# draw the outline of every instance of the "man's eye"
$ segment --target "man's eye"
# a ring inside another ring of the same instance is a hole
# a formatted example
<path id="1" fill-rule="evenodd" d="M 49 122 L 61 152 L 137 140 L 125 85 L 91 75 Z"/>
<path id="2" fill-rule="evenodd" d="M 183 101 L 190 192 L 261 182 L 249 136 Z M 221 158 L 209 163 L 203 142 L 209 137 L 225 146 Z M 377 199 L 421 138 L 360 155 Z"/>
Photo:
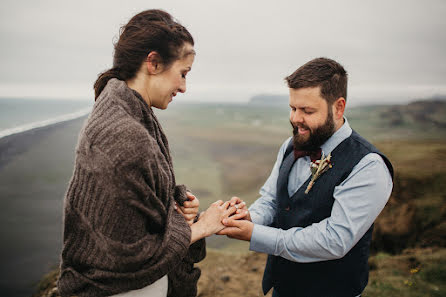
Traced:
<path id="1" fill-rule="evenodd" d="M 183 73 L 182 76 L 182 78 L 186 78 L 186 73 Z"/>

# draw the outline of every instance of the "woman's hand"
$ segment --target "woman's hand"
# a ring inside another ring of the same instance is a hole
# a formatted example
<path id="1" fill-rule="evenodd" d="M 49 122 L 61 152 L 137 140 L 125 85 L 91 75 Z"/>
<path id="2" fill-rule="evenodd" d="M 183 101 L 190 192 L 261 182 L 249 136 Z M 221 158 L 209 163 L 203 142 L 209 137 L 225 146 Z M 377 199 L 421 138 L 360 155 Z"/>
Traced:
<path id="1" fill-rule="evenodd" d="M 201 214 L 199 220 L 191 226 L 192 233 L 191 240 L 191 244 L 198 240 L 216 233 L 220 231 L 225 227 L 222 223 L 223 219 L 227 218 L 236 212 L 236 207 L 234 206 L 230 207 L 230 202 L 228 201 L 224 203 L 220 200 L 210 205 L 210 206 L 206 211 Z"/>
<path id="2" fill-rule="evenodd" d="M 188 192 L 186 193 L 188 200 L 184 202 L 183 206 L 178 206 L 176 202 L 175 203 L 175 207 L 178 212 L 183 215 L 190 227 L 194 222 L 195 218 L 198 216 L 199 204 L 199 199 L 195 197 L 192 193 Z"/>

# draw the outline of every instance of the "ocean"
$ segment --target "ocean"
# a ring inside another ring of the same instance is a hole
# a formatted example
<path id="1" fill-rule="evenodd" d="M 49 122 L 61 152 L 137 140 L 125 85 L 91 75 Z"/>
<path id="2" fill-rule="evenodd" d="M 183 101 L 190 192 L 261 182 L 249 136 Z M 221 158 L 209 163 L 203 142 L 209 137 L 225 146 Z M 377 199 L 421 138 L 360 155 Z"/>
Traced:
<path id="1" fill-rule="evenodd" d="M 52 100 L 20 99 L 12 99 L 0 98 L 0 138 L 10 135 L 53 124 L 81 117 L 82 116 L 88 114 L 91 109 L 93 104 L 91 102 L 70 100 Z"/>
<path id="2" fill-rule="evenodd" d="M 1 241 L 0 250 L 0 295 L 14 297 L 31 296 L 38 281 L 58 263 L 62 242 L 62 223 L 63 197 L 72 172 L 74 157 L 74 152 L 78 134 L 87 115 L 91 110 L 93 102 L 81 101 L 21 99 L 4 99 L 0 100 L 0 234 Z"/>

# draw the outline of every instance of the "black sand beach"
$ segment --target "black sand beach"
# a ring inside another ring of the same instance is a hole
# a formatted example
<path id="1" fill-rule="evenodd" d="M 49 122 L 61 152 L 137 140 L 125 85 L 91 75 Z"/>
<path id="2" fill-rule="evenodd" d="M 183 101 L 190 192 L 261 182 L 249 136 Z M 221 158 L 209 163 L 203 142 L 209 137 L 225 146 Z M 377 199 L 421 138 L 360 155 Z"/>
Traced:
<path id="1" fill-rule="evenodd" d="M 1 203 L 0 228 L 1 243 L 0 250 L 0 295 L 13 297 L 30 296 L 35 291 L 34 287 L 41 277 L 57 264 L 62 242 L 62 216 L 63 196 L 72 173 L 75 147 L 79 132 L 86 117 L 36 129 L 5 137 L 0 140 L 0 199 Z"/>

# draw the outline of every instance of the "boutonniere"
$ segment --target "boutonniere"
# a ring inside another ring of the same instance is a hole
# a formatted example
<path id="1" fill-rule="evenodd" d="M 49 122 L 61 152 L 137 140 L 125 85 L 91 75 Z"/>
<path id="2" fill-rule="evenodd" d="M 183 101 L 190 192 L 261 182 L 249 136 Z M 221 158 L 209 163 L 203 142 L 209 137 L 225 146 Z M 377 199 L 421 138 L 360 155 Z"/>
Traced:
<path id="1" fill-rule="evenodd" d="M 324 154 L 322 154 L 321 160 L 317 160 L 313 162 L 312 161 L 310 167 L 311 169 L 312 177 L 310 182 L 307 187 L 305 193 L 306 195 L 310 191 L 314 184 L 317 178 L 318 178 L 329 169 L 332 168 L 331 157 L 331 153 L 326 157 L 324 159 Z"/>

